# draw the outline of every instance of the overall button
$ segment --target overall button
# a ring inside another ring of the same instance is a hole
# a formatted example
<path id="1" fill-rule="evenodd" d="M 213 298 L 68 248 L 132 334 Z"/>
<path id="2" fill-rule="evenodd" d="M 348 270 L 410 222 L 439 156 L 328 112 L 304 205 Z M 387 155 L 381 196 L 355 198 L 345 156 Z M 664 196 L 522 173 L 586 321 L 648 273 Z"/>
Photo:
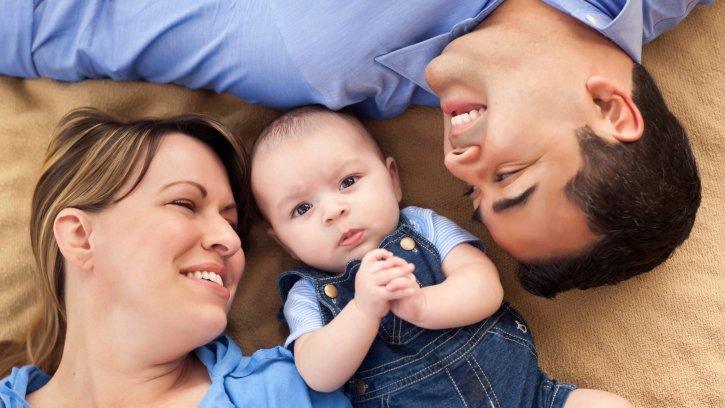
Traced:
<path id="1" fill-rule="evenodd" d="M 366 383 L 362 380 L 359 379 L 355 381 L 355 385 L 356 391 L 358 394 L 364 394 L 368 389 L 368 387 Z"/>
<path id="2" fill-rule="evenodd" d="M 329 298 L 334 299 L 338 296 L 338 290 L 335 285 L 331 284 L 328 284 L 323 287 L 324 292 Z"/>
<path id="3" fill-rule="evenodd" d="M 401 248 L 408 251 L 412 250 L 415 248 L 416 244 L 413 238 L 409 237 L 405 237 L 401 239 L 400 244 Z"/>

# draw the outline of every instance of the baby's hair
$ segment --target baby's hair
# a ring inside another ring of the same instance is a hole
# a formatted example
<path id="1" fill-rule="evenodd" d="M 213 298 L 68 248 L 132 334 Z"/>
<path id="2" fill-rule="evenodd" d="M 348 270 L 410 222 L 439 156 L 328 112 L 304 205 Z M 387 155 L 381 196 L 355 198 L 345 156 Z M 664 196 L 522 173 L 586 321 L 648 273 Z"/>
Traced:
<path id="1" fill-rule="evenodd" d="M 277 118 L 264 128 L 259 135 L 252 150 L 252 158 L 262 149 L 266 151 L 272 150 L 279 146 L 284 142 L 302 137 L 320 128 L 320 117 L 338 118 L 344 120 L 357 129 L 363 135 L 368 138 L 377 151 L 381 158 L 383 158 L 383 154 L 375 140 L 359 119 L 349 113 L 342 111 L 333 111 L 320 105 L 310 105 L 288 111 Z"/>

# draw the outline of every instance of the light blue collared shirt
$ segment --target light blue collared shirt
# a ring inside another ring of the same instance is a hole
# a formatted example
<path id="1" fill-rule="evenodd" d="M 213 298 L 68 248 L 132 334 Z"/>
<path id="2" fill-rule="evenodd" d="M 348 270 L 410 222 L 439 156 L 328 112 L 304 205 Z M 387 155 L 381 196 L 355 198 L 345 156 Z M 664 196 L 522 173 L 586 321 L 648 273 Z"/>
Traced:
<path id="1" fill-rule="evenodd" d="M 388 117 L 401 113 L 409 104 L 438 105 L 438 100 L 430 91 L 424 79 L 424 68 L 452 40 L 472 30 L 505 0 L 434 0 L 377 2 L 354 0 L 348 2 L 296 0 L 242 1 L 218 0 L 177 0 L 170 2 L 146 0 L 118 1 L 65 0 L 64 1 L 3 1 L 0 19 L 0 74 L 23 77 L 41 76 L 66 81 L 76 81 L 88 78 L 109 78 L 119 80 L 143 80 L 232 93 L 247 101 L 277 108 L 286 108 L 315 103 L 334 109 L 350 106 L 354 112 L 365 116 Z M 713 0 L 543 0 L 597 30 L 617 44 L 636 61 L 640 61 L 642 45 L 677 24 L 697 5 Z"/>
<path id="2" fill-rule="evenodd" d="M 304 407 L 343 408 L 351 406 L 349 400 L 339 391 L 328 393 L 319 393 L 308 388 L 296 369 L 291 352 L 280 347 L 259 350 L 250 356 L 244 356 L 230 337 L 222 336 L 213 342 L 195 350 L 196 355 L 208 370 L 211 381 L 211 386 L 198 406 L 202 408 L 263 407 Z M 13 369 L 10 375 L 0 381 L 0 408 L 9 408 L 30 407 L 26 399 L 26 395 L 39 389 L 49 381 L 50 377 L 35 366 L 30 365 Z"/>

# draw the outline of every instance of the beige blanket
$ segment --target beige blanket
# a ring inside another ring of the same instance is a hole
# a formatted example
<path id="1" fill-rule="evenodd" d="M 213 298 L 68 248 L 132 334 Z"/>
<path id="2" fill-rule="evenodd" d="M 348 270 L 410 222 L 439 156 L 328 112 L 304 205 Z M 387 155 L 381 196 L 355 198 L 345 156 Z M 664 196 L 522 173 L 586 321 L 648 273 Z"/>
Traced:
<path id="1" fill-rule="evenodd" d="M 435 109 L 414 109 L 391 121 L 366 121 L 385 151 L 397 158 L 403 179 L 405 203 L 434 208 L 485 239 L 490 255 L 500 269 L 508 299 L 527 317 L 534 333 L 542 366 L 554 377 L 586 387 L 602 388 L 625 395 L 638 406 L 725 407 L 725 243 L 724 218 L 725 178 L 724 85 L 725 5 L 721 2 L 711 7 L 699 7 L 681 25 L 645 48 L 644 63 L 659 82 L 670 105 L 688 129 L 703 179 L 703 201 L 691 238 L 664 264 L 650 273 L 612 287 L 566 293 L 550 301 L 526 294 L 515 281 L 515 264 L 493 245 L 484 228 L 470 221 L 470 204 L 461 196 L 465 187 L 444 171 L 442 160 L 440 116 Z M 44 150 L 57 119 L 72 108 L 89 105 L 126 117 L 179 114 L 187 111 L 211 113 L 220 117 L 250 144 L 258 131 L 276 115 L 274 111 L 248 105 L 231 96 L 183 89 L 177 86 L 95 81 L 73 84 L 0 78 L 0 260 L 0 340 L 17 336 L 25 326 L 35 299 L 30 273 L 32 266 L 27 229 L 31 194 Z M 279 305 L 276 284 L 278 274 L 293 263 L 266 235 L 261 223 L 254 226 L 247 267 L 231 316 L 230 334 L 249 352 L 276 344 L 284 338 L 285 329 L 274 317 Z"/>

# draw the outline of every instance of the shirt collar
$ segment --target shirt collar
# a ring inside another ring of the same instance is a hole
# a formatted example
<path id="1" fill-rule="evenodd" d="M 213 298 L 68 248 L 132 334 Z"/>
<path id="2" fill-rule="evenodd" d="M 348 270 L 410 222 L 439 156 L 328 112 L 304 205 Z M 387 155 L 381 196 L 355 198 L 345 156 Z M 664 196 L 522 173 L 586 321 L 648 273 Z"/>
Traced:
<path id="1" fill-rule="evenodd" d="M 623 7 L 619 6 L 619 2 L 611 0 L 590 1 L 574 0 L 544 0 L 545 3 L 575 18 L 584 24 L 596 30 L 619 46 L 624 51 L 636 62 L 641 62 L 643 16 L 641 0 L 628 0 Z M 427 91 L 432 92 L 425 79 L 425 68 L 430 61 L 439 55 L 450 42 L 474 29 L 501 4 L 503 0 L 491 2 L 473 18 L 469 18 L 459 22 L 448 32 L 390 52 L 376 57 L 375 61 L 401 75 Z"/>

